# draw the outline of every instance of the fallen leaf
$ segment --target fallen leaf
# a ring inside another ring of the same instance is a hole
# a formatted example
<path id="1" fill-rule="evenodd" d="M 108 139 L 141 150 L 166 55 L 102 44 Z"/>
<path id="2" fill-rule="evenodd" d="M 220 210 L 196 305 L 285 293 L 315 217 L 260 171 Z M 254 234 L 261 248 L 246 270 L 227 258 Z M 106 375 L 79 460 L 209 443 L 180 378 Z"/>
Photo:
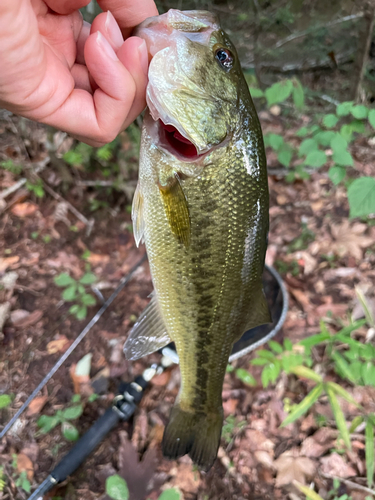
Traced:
<path id="1" fill-rule="evenodd" d="M 270 469 L 274 469 L 274 465 L 272 456 L 266 451 L 259 450 L 254 452 L 254 455 L 257 461 L 262 465 Z"/>
<path id="2" fill-rule="evenodd" d="M 373 237 L 364 234 L 368 228 L 367 224 L 357 223 L 351 224 L 350 220 L 344 220 L 341 224 L 331 225 L 331 231 L 334 241 L 328 241 L 326 238 L 322 241 L 318 241 L 320 253 L 327 253 L 325 254 L 333 253 L 341 257 L 348 255 L 352 256 L 358 260 L 361 260 L 363 256 L 363 249 L 373 245 L 375 241 Z"/>
<path id="3" fill-rule="evenodd" d="M 38 208 L 39 207 L 35 204 L 30 202 L 22 202 L 24 203 L 19 203 L 15 205 L 11 208 L 11 212 L 18 217 L 23 218 L 34 214 Z"/>
<path id="4" fill-rule="evenodd" d="M 312 458 L 317 458 L 321 456 L 328 450 L 333 447 L 333 442 L 328 442 L 325 444 L 319 444 L 312 436 L 308 436 L 302 443 L 301 448 L 301 455 Z"/>
<path id="5" fill-rule="evenodd" d="M 244 445 L 244 448 L 246 448 L 253 452 L 258 451 L 256 450 L 267 451 L 273 455 L 273 451 L 275 446 L 275 444 L 269 439 L 260 431 L 253 429 L 246 429 L 245 433 L 246 437 L 243 441 Z"/>
<path id="6" fill-rule="evenodd" d="M 27 411 L 27 415 L 31 417 L 32 416 L 38 415 L 46 403 L 49 397 L 45 396 L 40 396 L 38 397 L 37 397 L 33 400 L 30 403 Z"/>
<path id="7" fill-rule="evenodd" d="M 66 336 L 62 335 L 57 338 L 57 339 L 50 341 L 47 345 L 47 352 L 50 354 L 54 354 L 58 352 L 64 353 L 69 347 L 71 345 L 72 341 L 68 340 Z"/>
<path id="8" fill-rule="evenodd" d="M 10 256 L 12 257 L 8 257 L 4 258 L 0 257 L 0 273 L 4 272 L 7 268 L 18 262 L 20 258 L 19 256 Z"/>
<path id="9" fill-rule="evenodd" d="M 28 480 L 31 481 L 33 480 L 34 472 L 33 464 L 29 457 L 23 453 L 19 453 L 17 456 L 17 469 L 19 473 L 26 471 Z"/>
<path id="10" fill-rule="evenodd" d="M 151 379 L 150 384 L 151 382 L 151 385 L 163 387 L 166 386 L 170 379 L 171 375 L 171 374 L 170 370 L 165 370 L 159 375 L 157 375 Z"/>
<path id="11" fill-rule="evenodd" d="M 357 474 L 354 468 L 350 466 L 345 462 L 343 457 L 337 453 L 333 453 L 326 457 L 321 458 L 321 471 L 326 474 L 333 476 L 344 478 L 355 476 Z"/>
<path id="12" fill-rule="evenodd" d="M 27 312 L 27 315 L 24 315 L 24 317 L 19 317 L 19 318 L 15 320 L 12 315 L 12 312 L 11 314 L 11 318 L 13 325 L 17 328 L 24 328 L 33 325 L 39 321 L 42 317 L 44 312 L 40 310 L 36 310 L 31 313 L 30 313 L 26 311 L 18 310 L 23 312 Z M 14 313 L 18 311 L 13 311 Z"/>
<path id="13" fill-rule="evenodd" d="M 279 457 L 274 463 L 277 473 L 275 486 L 278 487 L 291 484 L 295 480 L 306 485 L 306 481 L 312 478 L 316 470 L 316 464 L 310 458 L 299 456 L 298 450 L 294 449 L 287 451 L 281 455 Z"/>
<path id="14" fill-rule="evenodd" d="M 73 382 L 74 387 L 74 391 L 76 394 L 80 394 L 84 396 L 88 396 L 93 393 L 93 389 L 90 382 L 90 378 L 91 362 L 92 354 L 88 354 L 79 360 L 77 364 L 72 364 L 69 371 Z"/>
<path id="15" fill-rule="evenodd" d="M 86 259 L 88 262 L 94 266 L 101 264 L 107 264 L 110 260 L 110 259 L 109 255 L 103 255 L 99 254 L 91 253 L 90 254 Z"/>

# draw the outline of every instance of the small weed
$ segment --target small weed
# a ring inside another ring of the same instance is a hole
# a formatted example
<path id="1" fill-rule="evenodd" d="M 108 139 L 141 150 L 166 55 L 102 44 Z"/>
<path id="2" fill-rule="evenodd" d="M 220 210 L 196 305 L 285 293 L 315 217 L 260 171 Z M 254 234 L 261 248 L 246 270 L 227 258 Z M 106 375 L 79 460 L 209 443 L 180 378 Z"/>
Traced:
<path id="1" fill-rule="evenodd" d="M 244 428 L 247 424 L 245 420 L 242 420 L 238 421 L 235 416 L 231 415 L 229 415 L 225 420 L 225 422 L 222 429 L 222 437 L 227 444 L 231 443 L 236 433 Z"/>
<path id="2" fill-rule="evenodd" d="M 43 187 L 43 183 L 41 179 L 37 179 L 35 183 L 33 183 L 29 181 L 26 182 L 26 187 L 30 192 L 34 193 L 36 197 L 41 198 L 43 198 L 45 194 L 44 188 Z"/>
<path id="3" fill-rule="evenodd" d="M 120 475 L 116 474 L 107 478 L 105 486 L 105 490 L 107 495 L 114 500 L 127 500 L 130 498 L 127 483 Z M 163 491 L 157 500 L 180 500 L 181 497 L 179 492 L 175 488 L 171 488 Z"/>
<path id="4" fill-rule="evenodd" d="M 78 394 L 72 397 L 72 405 L 63 410 L 57 410 L 54 416 L 43 415 L 37 420 L 37 424 L 40 429 L 40 433 L 45 434 L 49 432 L 58 425 L 61 424 L 61 430 L 64 437 L 69 441 L 75 441 L 79 438 L 79 433 L 77 429 L 70 421 L 79 418 L 83 411 L 83 405 Z"/>
<path id="5" fill-rule="evenodd" d="M 288 252 L 291 253 L 300 250 L 306 249 L 311 242 L 315 240 L 315 233 L 308 228 L 306 223 L 302 223 L 302 225 L 301 234 L 296 238 L 292 241 L 288 247 Z"/>
<path id="6" fill-rule="evenodd" d="M 7 394 L 4 394 L 0 395 L 0 409 L 5 408 L 11 404 L 12 400 L 11 396 Z"/>
<path id="7" fill-rule="evenodd" d="M 17 488 L 19 488 L 23 489 L 26 493 L 30 493 L 31 489 L 31 486 L 30 482 L 27 477 L 27 472 L 23 470 L 20 474 L 17 470 L 17 455 L 13 453 L 12 458 L 12 466 L 13 470 L 12 477 L 14 481 Z"/>
<path id="8" fill-rule="evenodd" d="M 294 259 L 290 262 L 285 262 L 281 260 L 277 259 L 275 262 L 275 266 L 279 273 L 283 275 L 289 273 L 293 276 L 295 277 L 299 275 L 300 271 L 300 267 L 297 261 Z"/>
<path id="9" fill-rule="evenodd" d="M 21 165 L 15 163 L 10 159 L 8 159 L 8 160 L 0 162 L 0 167 L 5 169 L 14 174 L 17 175 L 21 173 L 23 169 Z"/>
<path id="10" fill-rule="evenodd" d="M 62 299 L 66 302 L 76 302 L 70 307 L 69 312 L 75 316 L 79 320 L 85 319 L 87 315 L 87 307 L 92 306 L 96 304 L 96 300 L 94 296 L 87 292 L 87 287 L 96 282 L 96 276 L 90 272 L 86 272 L 80 280 L 76 280 L 66 273 L 62 273 L 54 279 L 56 285 L 65 289 L 62 293 Z"/>

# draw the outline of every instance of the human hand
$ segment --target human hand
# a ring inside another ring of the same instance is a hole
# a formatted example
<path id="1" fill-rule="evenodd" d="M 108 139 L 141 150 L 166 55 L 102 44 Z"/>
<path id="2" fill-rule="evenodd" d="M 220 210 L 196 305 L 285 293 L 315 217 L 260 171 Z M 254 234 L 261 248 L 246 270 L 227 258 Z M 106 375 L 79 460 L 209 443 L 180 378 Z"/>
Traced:
<path id="1" fill-rule="evenodd" d="M 145 106 L 145 93 L 147 82 L 148 56 L 145 42 L 138 37 L 129 37 L 132 28 L 149 16 L 158 14 L 153 0 L 99 0 L 99 5 L 105 11 L 98 15 L 91 26 L 83 20 L 78 9 L 88 4 L 90 0 L 0 0 L 0 106 L 30 119 L 47 124 L 69 133 L 82 141 L 94 146 L 99 146 L 111 141 L 136 118 Z"/>

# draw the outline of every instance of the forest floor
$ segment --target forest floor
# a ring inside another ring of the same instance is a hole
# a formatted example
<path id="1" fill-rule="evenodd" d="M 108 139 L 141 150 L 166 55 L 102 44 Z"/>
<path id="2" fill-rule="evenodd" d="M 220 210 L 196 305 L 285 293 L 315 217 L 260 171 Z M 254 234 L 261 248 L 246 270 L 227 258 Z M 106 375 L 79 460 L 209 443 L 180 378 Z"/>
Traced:
<path id="1" fill-rule="evenodd" d="M 40 199 L 25 184 L 2 200 L 1 194 L 47 157 L 47 133 L 43 127 L 4 114 L 0 122 L 0 158 L 25 166 L 23 174 L 1 169 L 0 175 L 0 304 L 8 304 L 9 314 L 0 331 L 0 394 L 12 395 L 12 404 L 0 412 L 0 431 L 100 307 L 90 306 L 85 320 L 78 320 L 68 313 L 72 303 L 62 300 L 62 289 L 55 285 L 54 278 L 64 272 L 78 280 L 88 271 L 95 274 L 98 287 L 106 299 L 145 251 L 144 246 L 136 249 L 130 227 L 130 197 L 120 190 L 85 185 L 86 181 L 109 182 L 98 170 L 89 172 L 78 165 L 67 171 L 58 155 L 39 173 L 45 194 Z M 283 428 L 279 426 L 286 416 L 285 403 L 298 404 L 311 388 L 311 381 L 283 374 L 276 384 L 263 388 L 261 381 L 261 366 L 250 366 L 251 353 L 234 362 L 234 366 L 249 369 L 257 382 L 255 387 L 246 386 L 233 372 L 226 374 L 223 393 L 226 424 L 217 460 L 209 473 L 201 473 L 193 468 L 188 456 L 172 462 L 162 458 L 160 446 L 164 426 L 179 388 L 179 368 L 174 366 L 154 378 L 133 419 L 118 426 L 67 482 L 56 487 L 49 498 L 84 499 L 105 498 L 105 479 L 118 471 L 128 483 L 132 500 L 147 498 L 155 500 L 163 489 L 177 486 L 184 499 L 297 499 L 303 497 L 293 485 L 293 479 L 313 485 L 324 499 L 332 499 L 333 478 L 340 478 L 335 495 L 349 494 L 353 500 L 375 498 L 366 487 L 364 427 L 352 435 L 351 451 L 343 448 L 327 398 L 321 398 L 302 419 Z M 290 306 L 284 326 L 275 339 L 281 343 L 286 337 L 294 343 L 321 331 L 320 321 L 324 320 L 333 333 L 351 319 L 363 317 L 355 286 L 362 291 L 375 311 L 375 224 L 348 219 L 349 209 L 344 187 L 333 187 L 324 169 L 313 172 L 308 180 L 288 183 L 272 151 L 268 151 L 270 199 L 270 231 L 267 263 L 275 266 L 282 275 L 290 296 Z M 73 422 L 82 435 L 112 402 L 118 380 L 131 380 L 160 356 L 156 354 L 132 363 L 125 360 L 122 350 L 129 329 L 148 301 L 152 286 L 148 264 L 144 263 L 118 297 L 0 443 L 0 463 L 6 480 L 0 495 L 1 500 L 25 499 L 29 495 L 15 484 L 24 469 L 33 488 L 40 484 L 72 445 L 63 437 L 60 425 L 42 435 L 36 423 L 40 415 L 54 415 L 70 406 L 75 393 L 80 392 L 84 413 Z M 358 141 L 352 145 L 356 171 L 371 176 L 375 159 L 374 146 Z M 354 387 L 345 381 L 344 388 L 368 411 L 375 412 L 375 387 Z M 263 131 L 293 135 L 300 124 L 285 130 L 283 118 L 261 112 Z M 76 364 L 87 354 L 92 354 L 90 375 L 82 382 L 75 374 Z M 357 414 L 356 406 L 342 402 L 345 419 L 349 424 Z M 129 137 L 125 132 L 120 139 L 120 152 L 129 151 Z M 365 324 L 355 334 L 365 340 L 369 329 Z M 94 402 L 88 399 L 93 385 L 100 395 Z M 317 371 L 322 360 L 318 351 L 314 355 L 314 367 Z M 60 151 L 71 148 L 71 139 L 65 138 Z M 138 157 L 127 154 L 127 161 L 134 166 Z M 343 384 L 333 371 L 328 379 Z M 89 235 L 85 219 L 94 220 Z M 79 220 L 66 203 L 74 206 L 79 213 Z M 136 180 L 135 169 L 129 176 Z M 57 132 L 53 137 L 56 142 L 60 136 Z"/>

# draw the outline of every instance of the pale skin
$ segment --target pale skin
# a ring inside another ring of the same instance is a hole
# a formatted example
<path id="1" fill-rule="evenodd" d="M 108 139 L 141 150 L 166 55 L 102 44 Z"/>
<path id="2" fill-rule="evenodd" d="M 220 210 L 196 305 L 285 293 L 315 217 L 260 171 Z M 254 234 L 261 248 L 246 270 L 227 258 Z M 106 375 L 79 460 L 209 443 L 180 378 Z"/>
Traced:
<path id="1" fill-rule="evenodd" d="M 88 4 L 90 0 L 0 0 L 0 106 L 17 114 L 67 132 L 82 141 L 94 146 L 100 146 L 111 141 L 135 119 L 145 107 L 145 94 L 147 82 L 148 56 L 145 42 L 139 37 L 130 36 L 132 29 L 146 18 L 158 14 L 153 0 L 98 0 L 99 5 L 105 11 L 95 18 L 91 26 L 82 19 L 79 9 Z"/>

